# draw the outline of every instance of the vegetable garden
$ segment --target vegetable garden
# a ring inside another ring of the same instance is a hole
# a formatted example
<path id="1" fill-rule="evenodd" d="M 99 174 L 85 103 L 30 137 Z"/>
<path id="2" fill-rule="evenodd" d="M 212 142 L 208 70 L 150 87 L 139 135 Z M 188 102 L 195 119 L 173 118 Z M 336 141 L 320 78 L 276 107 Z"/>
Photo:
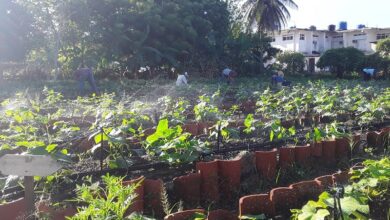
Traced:
<path id="1" fill-rule="evenodd" d="M 173 88 L 168 85 L 147 84 L 135 90 L 74 99 L 68 98 L 66 93 L 62 93 L 46 88 L 40 93 L 22 92 L 13 96 L 3 95 L 0 114 L 0 158 L 7 154 L 50 155 L 62 164 L 63 169 L 48 177 L 35 177 L 36 210 L 34 214 L 40 219 L 101 219 L 283 219 L 289 218 L 298 219 L 384 219 L 389 216 L 389 195 L 390 165 L 389 161 L 390 91 L 386 81 L 373 83 L 369 82 L 322 80 L 295 82 L 294 86 L 280 90 L 269 88 L 268 82 L 243 78 L 232 87 L 211 82 L 194 83 L 189 88 Z M 1 194 L 0 212 L 7 219 L 14 219 L 23 214 L 26 206 L 20 179 L 13 176 L 2 176 L 0 180 Z"/>

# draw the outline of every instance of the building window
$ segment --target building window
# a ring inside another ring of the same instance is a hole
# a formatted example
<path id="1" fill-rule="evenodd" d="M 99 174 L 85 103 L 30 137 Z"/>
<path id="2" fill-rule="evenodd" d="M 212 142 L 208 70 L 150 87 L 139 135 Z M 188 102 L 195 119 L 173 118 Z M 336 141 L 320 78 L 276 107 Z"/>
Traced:
<path id="1" fill-rule="evenodd" d="M 293 35 L 284 35 L 283 37 L 283 41 L 292 40 L 293 40 Z"/>
<path id="2" fill-rule="evenodd" d="M 305 40 L 305 35 L 304 34 L 300 34 L 300 40 Z"/>
<path id="3" fill-rule="evenodd" d="M 313 34 L 313 37 L 320 37 L 317 35 Z"/>
<path id="4" fill-rule="evenodd" d="M 343 41 L 339 41 L 339 44 L 342 45 L 343 45 Z"/>
<path id="5" fill-rule="evenodd" d="M 377 40 L 384 39 L 388 37 L 390 37 L 390 33 L 380 33 L 382 34 L 377 34 L 377 38 L 376 36 Z"/>

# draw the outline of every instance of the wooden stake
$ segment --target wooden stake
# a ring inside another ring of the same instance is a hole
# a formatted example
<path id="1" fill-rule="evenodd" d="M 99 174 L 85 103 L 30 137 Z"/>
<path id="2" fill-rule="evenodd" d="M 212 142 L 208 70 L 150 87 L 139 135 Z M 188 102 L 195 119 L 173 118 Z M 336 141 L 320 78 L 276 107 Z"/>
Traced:
<path id="1" fill-rule="evenodd" d="M 34 186 L 34 180 L 32 176 L 25 176 L 24 178 L 25 196 L 26 206 L 27 216 L 27 220 L 31 220 L 35 219 L 33 213 L 34 215 L 35 209 L 35 205 Z"/>

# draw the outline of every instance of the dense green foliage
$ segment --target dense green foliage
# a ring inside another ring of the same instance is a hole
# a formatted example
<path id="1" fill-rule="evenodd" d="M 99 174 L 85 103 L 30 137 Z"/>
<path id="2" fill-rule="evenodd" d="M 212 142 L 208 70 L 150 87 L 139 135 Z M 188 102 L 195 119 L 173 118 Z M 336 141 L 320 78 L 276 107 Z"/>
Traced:
<path id="1" fill-rule="evenodd" d="M 32 21 L 32 16 L 22 7 L 11 0 L 2 0 L 0 3 L 0 38 L 1 42 L 0 49 L 0 62 L 9 61 L 17 61 L 24 60 L 24 57 L 27 52 L 32 46 L 31 38 L 33 33 Z"/>
<path id="2" fill-rule="evenodd" d="M 285 64 L 287 65 L 286 70 L 287 73 L 294 74 L 298 74 L 302 73 L 305 65 L 305 57 L 302 53 L 296 52 L 291 52 L 288 51 L 278 54 L 277 59 L 280 63 Z"/>
<path id="3" fill-rule="evenodd" d="M 382 56 L 386 57 L 389 57 L 390 55 L 390 38 L 386 38 L 386 39 L 379 40 L 377 44 L 377 47 L 376 47 L 378 54 L 379 52 Z"/>
<path id="4" fill-rule="evenodd" d="M 164 119 L 159 121 L 158 125 L 155 132 L 151 135 L 146 138 L 146 144 L 145 148 L 151 156 L 157 156 L 161 160 L 165 161 L 171 164 L 187 163 L 195 161 L 199 156 L 199 152 L 206 151 L 207 149 L 201 141 L 194 139 L 190 139 L 191 134 L 183 132 L 182 128 L 179 125 L 173 128 L 169 128 L 169 123 L 167 119 Z"/>
<path id="5" fill-rule="evenodd" d="M 360 169 L 352 171 L 352 176 L 350 179 L 351 184 L 345 187 L 345 194 L 340 200 L 341 210 L 337 210 L 334 206 L 334 201 L 333 197 L 329 192 L 325 192 L 320 195 L 318 201 L 310 201 L 301 209 L 292 211 L 293 213 L 292 219 L 302 220 L 311 219 L 323 219 L 327 217 L 329 218 L 336 211 L 341 211 L 342 219 L 369 219 L 370 213 L 372 216 L 374 206 L 380 205 L 377 203 L 373 203 L 374 205 L 369 206 L 369 201 L 382 202 L 388 204 L 389 197 L 390 171 L 390 158 L 385 156 L 382 160 L 367 160 L 363 162 L 364 167 Z M 387 217 L 390 210 L 381 210 L 381 211 L 387 212 Z M 381 217 L 386 217 L 385 213 L 381 213 Z"/>
<path id="6" fill-rule="evenodd" d="M 253 27 L 253 24 L 257 26 L 259 30 L 279 30 L 283 28 L 287 23 L 287 19 L 291 18 L 290 17 L 288 6 L 294 9 L 298 8 L 297 4 L 292 0 L 245 0 L 243 4 L 244 11 L 245 15 L 244 16 L 247 22 L 247 25 L 249 29 Z"/>
<path id="7" fill-rule="evenodd" d="M 352 47 L 347 47 L 349 48 L 345 48 L 331 49 L 326 51 L 320 58 L 317 64 L 318 67 L 321 68 L 329 67 L 331 72 L 337 73 L 338 78 L 339 77 L 343 76 L 344 73 L 348 74 L 354 71 L 360 71 L 362 67 L 364 61 L 364 57 L 365 57 L 363 52 L 357 49 Z"/>
<path id="8" fill-rule="evenodd" d="M 59 93 L 46 89 L 41 95 L 33 96 L 30 91 L 7 98 L 2 102 L 0 114 L 1 118 L 0 154 L 12 152 L 27 152 L 33 154 L 50 154 L 64 161 L 69 161 L 69 154 L 84 152 L 94 155 L 104 149 L 105 166 L 110 168 L 127 167 L 132 164 L 128 159 L 135 154 L 131 151 L 135 144 L 147 154 L 149 159 L 165 161 L 171 163 L 186 163 L 197 159 L 200 153 L 208 150 L 204 140 L 195 138 L 183 131 L 191 119 L 200 122 L 211 122 L 214 127 L 207 133 L 212 141 L 217 139 L 217 128 L 221 127 L 221 135 L 224 141 L 233 140 L 241 134 L 231 129 L 231 125 L 244 110 L 243 106 L 251 99 L 254 107 L 245 121 L 246 134 L 273 140 L 294 138 L 299 132 L 293 127 L 282 126 L 284 121 L 304 117 L 325 116 L 336 121 L 339 115 L 347 114 L 354 118 L 353 126 L 365 125 L 375 122 L 380 122 L 388 118 L 390 105 L 390 91 L 385 83 L 360 84 L 355 81 L 342 81 L 335 87 L 335 81 L 298 84 L 274 93 L 267 88 L 269 83 L 264 80 L 253 80 L 252 78 L 242 82 L 238 88 L 222 87 L 216 84 L 193 83 L 192 87 L 172 93 L 171 85 L 160 83 L 160 90 L 152 91 L 155 85 L 141 85 L 146 93 L 139 93 L 135 98 L 125 94 L 119 97 L 114 94 L 105 94 L 99 97 L 81 98 L 69 100 Z M 319 136 L 314 133 L 315 137 L 309 134 L 307 139 L 323 139 L 327 134 Z M 228 96 L 234 98 L 235 102 L 229 104 L 225 101 Z M 104 135 L 98 128 L 103 127 Z M 145 132 L 152 129 L 152 133 Z M 193 97 L 188 99 L 190 93 Z M 153 131 L 155 125 L 157 129 Z"/>
<path id="9" fill-rule="evenodd" d="M 49 0 L 9 0 L 1 3 L 2 17 L 0 24 L 5 31 L 1 33 L 7 44 L 0 49 L 3 53 L 2 61 L 27 61 L 49 72 L 53 70 L 58 74 L 60 70 L 65 74 L 69 74 L 80 65 L 95 66 L 98 72 L 136 77 L 149 78 L 160 72 L 172 74 L 171 70 L 172 66 L 177 70 L 175 74 L 184 70 L 199 73 L 205 76 L 215 75 L 228 65 L 240 73 L 259 73 L 262 68 L 263 54 L 273 55 L 276 51 L 270 47 L 270 39 L 263 37 L 259 34 L 241 33 L 240 23 L 233 17 L 227 2 L 220 0 L 203 0 L 199 1 L 181 0 L 158 1 L 150 0 L 133 0 L 129 1 L 121 0 L 90 1 L 86 0 L 69 1 Z M 148 67 L 146 71 L 137 71 L 142 67 Z"/>
<path id="10" fill-rule="evenodd" d="M 390 57 L 385 57 L 379 54 L 381 53 L 377 52 L 376 53 L 369 55 L 368 54 L 365 58 L 364 65 L 366 67 L 370 67 L 376 69 L 376 72 L 382 74 L 383 71 L 383 74 L 389 74 L 390 68 Z"/>
<path id="11" fill-rule="evenodd" d="M 153 1 L 130 1 L 108 0 L 103 2 L 87 1 L 70 1 L 65 8 L 65 14 L 72 14 L 66 25 L 73 28 L 73 32 L 67 32 L 66 38 L 82 39 L 78 42 L 70 42 L 63 50 L 63 61 L 69 56 L 77 60 L 72 63 L 85 62 L 94 65 L 91 61 L 98 61 L 100 65 L 107 65 L 114 60 L 134 71 L 143 66 L 148 66 L 154 69 L 164 65 L 168 65 L 183 68 L 186 63 L 193 62 L 198 65 L 201 58 L 213 59 L 218 52 L 222 50 L 224 39 L 227 34 L 229 23 L 229 15 L 226 4 L 220 1 L 165 1 L 160 4 Z"/>
<path id="12" fill-rule="evenodd" d="M 135 213 L 132 214 L 128 212 L 129 207 L 133 204 L 133 200 L 137 197 L 136 190 L 140 185 L 143 180 L 125 186 L 122 184 L 123 178 L 106 175 L 102 177 L 104 187 L 98 182 L 92 183 L 91 179 L 87 180 L 83 185 L 77 187 L 77 198 L 76 200 L 84 205 L 78 209 L 78 213 L 74 216 L 68 219 L 75 220 L 98 219 L 134 220 L 139 219 L 147 220 L 151 218 L 144 217 Z"/>

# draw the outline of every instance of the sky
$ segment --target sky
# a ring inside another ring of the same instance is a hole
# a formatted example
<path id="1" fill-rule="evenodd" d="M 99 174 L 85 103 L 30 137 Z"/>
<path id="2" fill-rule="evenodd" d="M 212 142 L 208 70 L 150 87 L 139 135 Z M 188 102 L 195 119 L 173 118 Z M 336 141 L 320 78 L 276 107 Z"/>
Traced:
<path id="1" fill-rule="evenodd" d="M 319 29 L 327 29 L 329 24 L 335 24 L 338 29 L 339 21 L 346 21 L 348 24 L 348 29 L 356 29 L 358 24 L 363 24 L 367 27 L 380 27 L 378 28 L 390 27 L 390 0 L 293 0 L 299 6 L 298 10 L 290 9 L 291 17 L 286 28 L 293 26 L 300 28 L 307 28 L 312 25 L 316 26 Z"/>

